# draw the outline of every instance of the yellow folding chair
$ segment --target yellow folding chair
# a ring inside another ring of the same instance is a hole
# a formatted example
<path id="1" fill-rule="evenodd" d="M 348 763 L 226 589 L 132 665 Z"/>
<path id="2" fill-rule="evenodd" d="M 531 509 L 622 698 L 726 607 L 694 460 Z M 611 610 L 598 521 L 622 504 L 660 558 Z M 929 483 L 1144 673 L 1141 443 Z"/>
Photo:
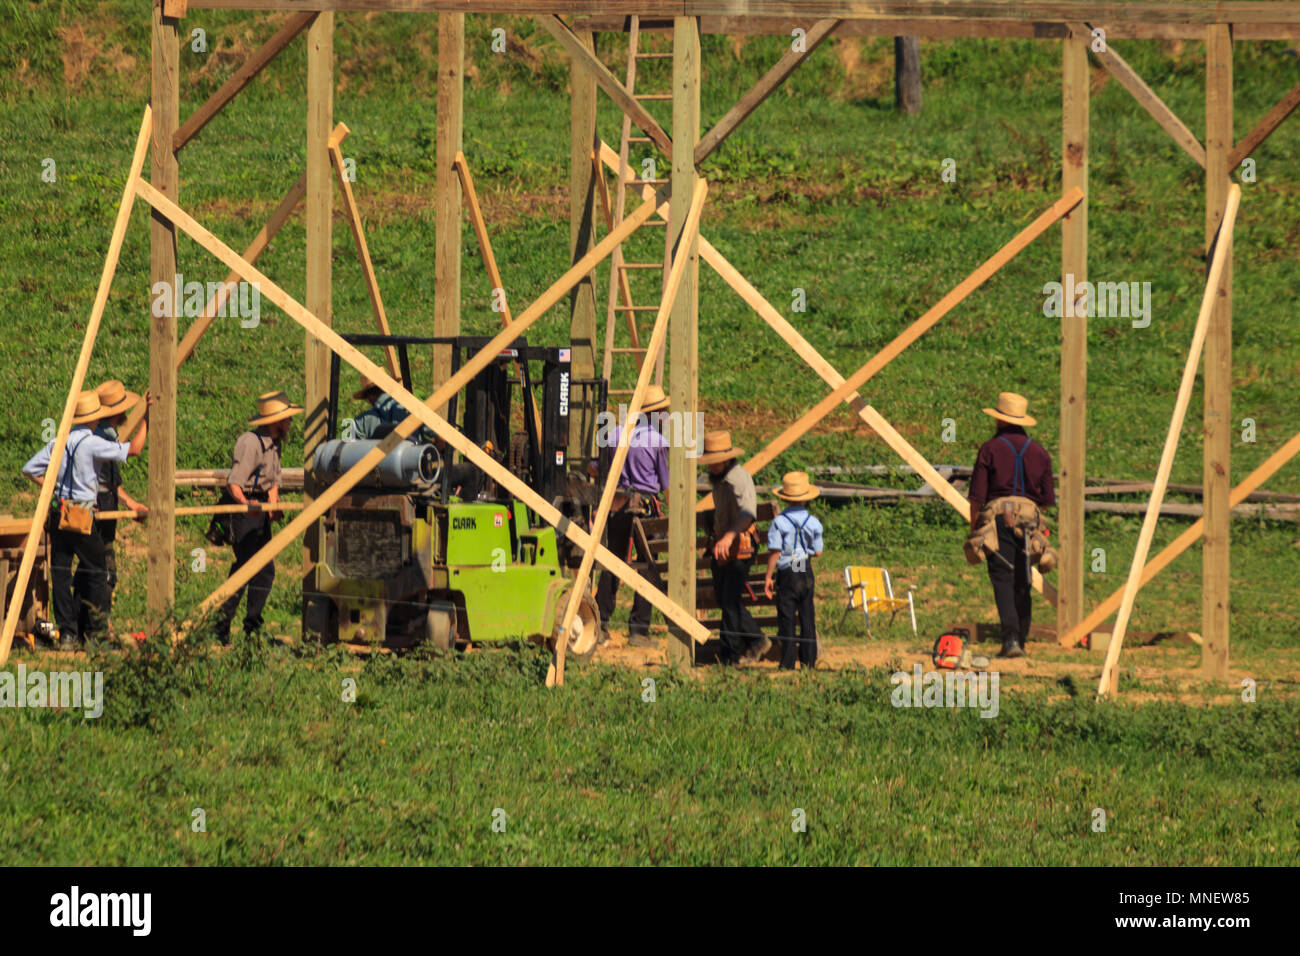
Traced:
<path id="1" fill-rule="evenodd" d="M 915 586 L 908 587 L 906 598 L 894 596 L 890 574 L 883 567 L 845 566 L 844 577 L 849 596 L 849 602 L 840 620 L 850 611 L 860 607 L 864 614 L 864 620 L 870 637 L 871 617 L 873 613 L 890 612 L 890 624 L 904 607 L 908 608 L 913 632 L 917 635 L 917 627 L 913 594 Z"/>

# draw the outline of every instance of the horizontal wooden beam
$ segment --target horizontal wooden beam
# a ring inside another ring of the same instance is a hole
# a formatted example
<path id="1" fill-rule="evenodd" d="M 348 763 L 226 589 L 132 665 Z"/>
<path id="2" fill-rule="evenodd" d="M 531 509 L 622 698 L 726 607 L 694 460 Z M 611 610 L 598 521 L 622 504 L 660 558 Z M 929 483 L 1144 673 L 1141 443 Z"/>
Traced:
<path id="1" fill-rule="evenodd" d="M 1230 171 L 1234 169 L 1260 145 L 1265 141 L 1268 137 L 1300 104 L 1300 83 L 1296 84 L 1256 125 L 1251 131 L 1229 154 L 1228 165 Z M 1238 39 L 1234 34 L 1234 40 Z"/>
<path id="2" fill-rule="evenodd" d="M 811 21 L 829 18 L 881 20 L 1071 21 L 1167 24 L 1300 24 L 1300 2 L 1217 2 L 1213 0 L 1185 0 L 1181 2 L 1080 2 L 1076 0 L 929 0 L 922 2 L 867 0 L 294 0 L 191 0 L 190 9 L 233 9 L 303 11 L 500 13 L 517 15 L 618 16 L 638 15 L 647 19 L 670 19 L 676 16 L 782 18 L 804 17 Z"/>
<path id="3" fill-rule="evenodd" d="M 845 19 L 836 33 L 838 37 L 917 36 L 923 39 L 995 38 L 1040 39 L 1062 39 L 1070 34 L 1066 21 L 943 19 L 901 19 Z M 795 28 L 807 29 L 812 21 L 807 17 L 733 17 L 705 16 L 700 19 L 700 33 L 708 35 L 776 35 L 789 37 Z M 1191 23 L 1101 22 L 1093 20 L 1094 24 L 1105 29 L 1107 39 L 1127 39 L 1204 40 L 1204 26 Z M 1300 40 L 1300 23 L 1233 24 L 1233 41 Z M 572 27 L 597 33 L 628 32 L 631 19 L 621 16 L 574 17 Z M 649 21 L 642 19 L 639 26 L 641 32 L 671 32 L 671 21 Z"/>
<path id="4" fill-rule="evenodd" d="M 244 514 L 253 513 L 255 509 L 250 505 L 235 505 L 188 506 L 174 508 L 174 514 L 178 516 L 192 515 Z M 117 510 L 96 513 L 96 520 L 148 520 L 148 511 L 139 514 L 131 510 Z M 281 501 L 273 505 L 262 503 L 255 510 L 260 512 L 293 511 L 302 510 L 306 504 L 302 502 Z"/>
<path id="5" fill-rule="evenodd" d="M 1206 162 L 1206 152 L 1203 146 L 1185 125 L 1114 49 L 1108 42 L 1103 53 L 1092 52 L 1117 81 L 1128 90 L 1135 99 L 1194 161 L 1204 169 Z M 1077 23 L 1070 25 L 1080 38 L 1090 37 L 1092 30 L 1091 25 L 1086 23 Z"/>
<path id="6" fill-rule="evenodd" d="M 173 148 L 177 153 L 219 112 L 315 18 L 315 13 L 309 11 L 295 14 L 276 34 L 248 58 L 246 62 L 178 128 L 173 137 Z M 296 5 L 294 9 L 302 10 L 302 5 Z"/>

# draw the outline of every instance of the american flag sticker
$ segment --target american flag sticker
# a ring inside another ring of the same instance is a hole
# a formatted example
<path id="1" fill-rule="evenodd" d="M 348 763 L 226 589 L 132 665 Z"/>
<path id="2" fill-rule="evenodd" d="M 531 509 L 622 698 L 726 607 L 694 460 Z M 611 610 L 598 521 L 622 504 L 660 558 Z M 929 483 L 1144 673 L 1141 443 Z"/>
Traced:
<path id="1" fill-rule="evenodd" d="M 571 349 L 567 348 L 560 348 L 558 353 L 560 362 L 571 362 Z"/>

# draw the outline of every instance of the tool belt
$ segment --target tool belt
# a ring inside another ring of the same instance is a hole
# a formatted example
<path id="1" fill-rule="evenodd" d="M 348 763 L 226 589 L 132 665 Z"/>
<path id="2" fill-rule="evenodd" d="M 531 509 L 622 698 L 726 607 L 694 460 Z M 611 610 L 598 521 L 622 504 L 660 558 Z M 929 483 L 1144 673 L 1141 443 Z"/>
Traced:
<path id="1" fill-rule="evenodd" d="M 1043 572 L 1049 572 L 1056 567 L 1058 559 L 1057 551 L 1049 545 L 1045 532 L 1049 527 L 1037 504 L 1030 499 L 1020 496 L 1005 496 L 986 503 L 981 510 L 976 530 L 964 541 L 964 553 L 969 564 L 980 564 L 991 553 L 999 553 L 997 518 L 1001 516 L 1005 525 L 1010 528 L 1016 538 L 1027 541 L 1026 548 L 1030 564 Z"/>
<path id="2" fill-rule="evenodd" d="M 84 535 L 92 532 L 94 517 L 94 507 L 92 503 L 75 501 L 61 498 L 59 502 L 58 518 L 56 524 L 56 530 Z"/>
<path id="3" fill-rule="evenodd" d="M 751 560 L 754 556 L 757 548 L 757 532 L 754 524 L 744 531 L 736 534 L 726 560 L 722 563 Z M 710 535 L 708 542 L 708 552 L 711 556 L 717 539 Z"/>
<path id="4" fill-rule="evenodd" d="M 611 502 L 611 513 L 626 511 L 631 517 L 646 518 L 662 517 L 662 504 L 657 494 L 646 492 L 631 486 L 619 485 Z"/>

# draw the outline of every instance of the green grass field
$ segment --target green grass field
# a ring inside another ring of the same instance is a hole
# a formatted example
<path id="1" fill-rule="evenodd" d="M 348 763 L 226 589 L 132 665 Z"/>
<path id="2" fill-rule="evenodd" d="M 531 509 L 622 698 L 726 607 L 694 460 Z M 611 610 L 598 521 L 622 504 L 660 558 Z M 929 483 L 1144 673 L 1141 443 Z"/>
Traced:
<path id="1" fill-rule="evenodd" d="M 35 711 L 0 711 L 0 861 L 47 862 L 1293 863 L 1297 858 L 1300 535 L 1294 522 L 1238 519 L 1233 525 L 1233 666 L 1265 688 L 1256 705 L 1124 673 L 1148 702 L 1092 705 L 1089 685 L 1007 677 L 1000 716 L 892 709 L 887 669 L 818 673 L 783 682 L 745 674 L 679 677 L 657 670 L 658 702 L 642 702 L 641 674 L 605 665 L 574 670 L 566 693 L 542 693 L 536 653 L 480 653 L 454 661 L 356 661 L 283 649 L 170 662 L 108 659 L 109 713 L 99 722 Z M 924 42 L 925 110 L 918 118 L 893 113 L 888 41 L 832 40 L 702 168 L 712 187 L 702 232 L 845 374 L 858 367 L 1059 195 L 1060 51 L 1052 42 Z M 57 418 L 85 325 L 147 90 L 148 26 L 131 3 L 27 5 L 0 1 L 0 137 L 0 386 L 12 413 L 0 450 L 2 511 L 28 513 L 35 498 L 18 469 L 42 443 L 43 419 Z M 1089 322 L 1088 475 L 1146 481 L 1154 474 L 1204 282 L 1202 172 L 1099 67 L 1093 77 L 1089 278 L 1153 283 L 1151 327 L 1100 317 Z M 357 194 L 393 330 L 427 335 L 432 321 L 436 29 L 430 17 L 338 15 L 336 120 L 348 123 Z M 517 313 L 568 267 L 568 69 L 552 42 L 522 19 L 470 17 L 465 141 L 512 306 Z M 871 382 L 863 392 L 932 462 L 968 465 L 991 430 L 980 410 L 1006 388 L 1030 395 L 1040 441 L 1057 449 L 1059 320 L 1043 316 L 1043 283 L 1059 279 L 1059 232 L 1053 228 Z M 1235 482 L 1296 431 L 1300 328 L 1291 313 L 1300 279 L 1300 126 L 1293 117 L 1256 153 L 1257 181 L 1244 186 L 1235 248 L 1233 421 L 1254 420 L 1256 441 L 1233 444 Z M 181 154 L 181 204 L 236 249 L 250 240 L 304 167 L 303 56 L 300 40 Z M 819 618 L 832 647 L 862 642 L 861 625 L 839 619 L 838 567 L 880 562 L 917 588 L 921 638 L 894 631 L 900 652 L 917 653 L 954 619 L 995 620 L 985 573 L 960 559 L 961 521 L 940 505 L 819 505 L 829 549 L 819 568 Z M 700 395 L 707 422 L 754 451 L 826 393 L 822 384 L 707 267 L 700 270 Z M 257 329 L 220 319 L 180 375 L 179 467 L 224 467 L 257 393 L 280 387 L 301 401 L 304 331 L 265 302 Z M 148 373 L 148 213 L 137 204 L 88 378 L 118 377 L 142 390 Z M 182 52 L 182 117 L 204 100 L 279 21 L 199 10 L 185 24 L 208 29 L 208 54 Z M 1126 41 L 1121 52 L 1199 137 L 1204 131 L 1201 45 Z M 705 39 L 704 125 L 707 129 L 783 50 L 781 38 Z M 760 475 L 770 485 L 788 468 L 893 463 L 892 454 L 842 408 Z M 1140 594 L 1131 627 L 1149 632 L 1200 629 L 1200 565 L 1195 547 Z M 1295 48 L 1239 43 L 1235 63 L 1238 138 L 1296 81 Z M 1085 547 L 1106 551 L 1106 570 L 1087 575 L 1087 599 L 1098 601 L 1124 582 L 1140 519 L 1090 514 Z M 369 301 L 342 213 L 334 221 L 334 326 L 370 331 Z M 195 571 L 203 523 L 178 519 L 177 610 L 183 615 L 219 583 L 229 557 L 216 551 Z M 143 532 L 124 532 L 115 627 L 145 629 Z M 466 222 L 462 313 L 466 333 L 495 331 L 488 281 Z M 303 294 L 302 214 L 283 229 L 258 266 L 297 297 Z M 278 633 L 298 633 L 300 547 L 284 552 L 268 616 Z M 1188 411 L 1172 481 L 1201 482 L 1200 395 Z M 218 281 L 226 270 L 183 237 L 179 263 L 187 279 Z M 532 343 L 566 342 L 568 313 L 561 305 L 533 326 Z M 1300 493 L 1300 467 L 1292 462 L 1266 487 Z M 618 113 L 602 99 L 598 129 L 616 146 Z M 130 491 L 143 495 L 145 462 L 125 468 Z M 489 29 L 508 28 L 510 51 L 491 54 Z M 1157 528 L 1157 548 L 1186 526 L 1168 518 Z M 340 702 L 343 677 L 358 679 L 360 700 Z M 1088 828 L 1096 806 L 1112 817 L 1105 835 Z M 617 73 L 623 56 L 614 37 L 601 52 Z M 190 832 L 192 808 L 207 810 L 208 833 Z M 807 810 L 807 834 L 791 834 L 793 809 Z M 301 465 L 300 433 L 286 447 L 286 465 Z M 1176 666 L 1195 669 L 1198 650 L 1172 654 Z M 489 826 L 498 806 L 510 819 L 504 835 Z M 433 391 L 429 363 L 418 363 L 416 381 Z M 939 178 L 947 158 L 956 161 L 956 183 Z M 808 311 L 789 311 L 798 288 Z"/>

